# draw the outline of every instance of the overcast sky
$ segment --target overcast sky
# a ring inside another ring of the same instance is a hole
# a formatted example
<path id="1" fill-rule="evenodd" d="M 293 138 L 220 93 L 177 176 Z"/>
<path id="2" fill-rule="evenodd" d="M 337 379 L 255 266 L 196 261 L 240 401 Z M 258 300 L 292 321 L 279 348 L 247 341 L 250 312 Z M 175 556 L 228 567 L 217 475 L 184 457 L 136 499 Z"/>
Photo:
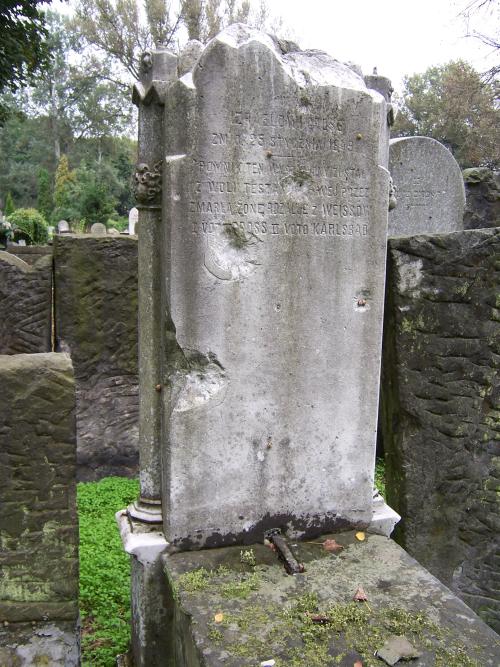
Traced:
<path id="1" fill-rule="evenodd" d="M 481 44 L 479 40 L 465 37 L 468 23 L 459 14 L 472 0 L 266 0 L 273 14 L 282 16 L 297 38 L 301 47 L 322 49 L 339 60 L 350 60 L 360 65 L 365 73 L 370 73 L 376 65 L 379 74 L 392 78 L 394 88 L 399 88 L 404 75 L 423 72 L 430 66 L 444 63 L 461 58 L 468 61 L 479 71 L 485 71 L 492 66 L 492 49 Z M 500 0 L 495 0 L 494 7 L 475 17 L 468 28 L 481 30 L 490 34 L 498 32 L 500 19 Z"/>

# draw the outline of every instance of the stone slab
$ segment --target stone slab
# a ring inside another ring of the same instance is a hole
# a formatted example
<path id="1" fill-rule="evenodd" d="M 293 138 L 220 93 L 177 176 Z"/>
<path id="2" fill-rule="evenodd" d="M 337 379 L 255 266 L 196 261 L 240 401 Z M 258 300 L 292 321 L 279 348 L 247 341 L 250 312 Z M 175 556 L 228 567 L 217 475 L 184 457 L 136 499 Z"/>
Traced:
<path id="1" fill-rule="evenodd" d="M 74 380 L 71 362 L 67 354 L 0 355 L 0 385 L 2 389 L 2 408 L 0 420 L 0 539 L 3 547 L 0 553 L 0 620 L 7 623 L 76 621 L 78 617 L 78 527 L 76 511 L 76 453 Z"/>
<path id="2" fill-rule="evenodd" d="M 133 475 L 137 474 L 138 454 L 137 300 L 137 239 L 124 237 L 99 237 L 87 235 L 61 235 L 54 238 L 56 335 L 58 349 L 70 352 L 75 370 L 77 405 L 78 477 L 86 481 L 110 475 Z"/>
<path id="3" fill-rule="evenodd" d="M 470 168 L 463 171 L 466 196 L 466 206 L 464 216 L 464 227 L 467 229 L 479 229 L 500 226 L 500 172 L 494 172 L 487 168 Z"/>
<path id="4" fill-rule="evenodd" d="M 74 623 L 60 622 L 56 624 L 45 623 L 27 624 L 11 624 L 7 626 L 0 626 L 0 667 L 80 667 L 79 629 Z"/>
<path id="5" fill-rule="evenodd" d="M 498 296 L 500 292 L 500 229 L 490 229 L 390 240 L 389 247 L 383 364 L 381 427 L 386 458 L 387 501 L 403 517 L 394 534 L 402 546 L 471 606 L 488 623 L 500 631 L 500 374 L 500 324 Z"/>
<path id="6" fill-rule="evenodd" d="M 40 257 L 48 255 L 52 257 L 53 252 L 51 246 L 21 246 L 10 244 L 8 244 L 6 250 L 9 253 L 15 255 L 27 263 L 31 265 L 38 261 Z"/>
<path id="7" fill-rule="evenodd" d="M 24 260 L 28 255 L 15 255 L 10 252 L 0 251 L 0 354 L 42 353 L 51 351 L 52 295 L 52 255 L 43 254 L 29 255 L 30 259 L 37 258 L 31 264 Z"/>
<path id="8" fill-rule="evenodd" d="M 410 236 L 414 235 L 452 232 L 464 229 L 463 216 L 465 201 L 464 185 L 460 167 L 449 150 L 439 142 L 429 137 L 407 137 L 390 140 L 389 161 L 391 175 L 396 191 L 397 206 L 389 212 L 389 236 Z"/>
<path id="9" fill-rule="evenodd" d="M 165 537 L 178 549 L 256 540 L 267 527 L 287 526 L 291 534 L 304 535 L 347 525 L 368 526 L 371 518 L 389 184 L 386 165 L 387 108 L 383 96 L 367 87 L 358 73 L 321 52 L 284 51 L 276 41 L 243 25 L 233 25 L 209 43 L 191 73 L 169 86 L 165 100 L 164 231 L 160 249 L 165 314 L 161 377 L 163 408 L 163 512 Z M 140 178 L 154 180 L 143 164 Z"/>
<path id="10" fill-rule="evenodd" d="M 255 565 L 248 564 L 249 554 L 237 547 L 164 555 L 165 572 L 170 586 L 174 620 L 171 630 L 171 654 L 159 656 L 155 667 L 172 664 L 187 667 L 240 667 L 273 664 L 277 666 L 303 665 L 352 667 L 358 660 L 365 667 L 378 667 L 383 663 L 373 655 L 393 635 L 405 636 L 421 655 L 410 663 L 416 667 L 495 666 L 500 663 L 500 637 L 489 628 L 458 598 L 391 540 L 378 535 L 367 535 L 363 542 L 358 541 L 352 532 L 324 536 L 313 543 L 299 543 L 293 548 L 298 558 L 305 566 L 304 574 L 288 575 L 274 553 L 262 544 L 253 545 L 251 552 Z M 337 554 L 326 552 L 321 543 L 326 537 L 333 538 L 345 547 Z M 354 602 L 353 598 L 361 585 L 367 602 Z"/>

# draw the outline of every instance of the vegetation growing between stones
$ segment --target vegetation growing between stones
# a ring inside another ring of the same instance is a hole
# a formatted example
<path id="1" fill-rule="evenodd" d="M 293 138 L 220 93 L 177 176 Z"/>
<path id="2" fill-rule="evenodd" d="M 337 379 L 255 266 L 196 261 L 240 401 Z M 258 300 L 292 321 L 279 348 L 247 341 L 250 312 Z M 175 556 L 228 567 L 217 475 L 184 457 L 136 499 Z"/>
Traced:
<path id="1" fill-rule="evenodd" d="M 114 517 L 115 512 L 127 506 L 138 495 L 139 489 L 137 480 L 110 477 L 97 482 L 78 484 L 78 504 L 80 535 L 80 610 L 82 621 L 82 667 L 113 667 L 116 663 L 116 655 L 127 651 L 130 638 L 130 577 L 129 560 L 123 549 Z"/>

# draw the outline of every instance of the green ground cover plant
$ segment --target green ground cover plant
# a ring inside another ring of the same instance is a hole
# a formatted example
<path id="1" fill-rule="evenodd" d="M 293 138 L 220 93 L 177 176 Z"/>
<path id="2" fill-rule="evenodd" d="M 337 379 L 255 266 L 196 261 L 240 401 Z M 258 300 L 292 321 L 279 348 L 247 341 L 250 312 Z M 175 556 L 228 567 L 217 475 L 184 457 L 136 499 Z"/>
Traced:
<path id="1" fill-rule="evenodd" d="M 127 652 L 130 639 L 130 578 L 129 557 L 124 553 L 114 515 L 119 510 L 124 508 L 138 495 L 139 489 L 138 481 L 124 478 L 110 477 L 97 482 L 83 483 L 78 484 L 78 505 L 80 532 L 80 610 L 82 622 L 82 667 L 115 667 L 117 654 Z"/>

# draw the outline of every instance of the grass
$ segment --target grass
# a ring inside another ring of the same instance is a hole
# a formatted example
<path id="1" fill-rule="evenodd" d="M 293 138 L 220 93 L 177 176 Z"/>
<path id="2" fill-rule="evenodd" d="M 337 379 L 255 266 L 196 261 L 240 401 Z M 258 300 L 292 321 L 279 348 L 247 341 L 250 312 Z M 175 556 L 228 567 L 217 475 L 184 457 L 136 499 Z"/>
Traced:
<path id="1" fill-rule="evenodd" d="M 139 487 L 137 480 L 111 477 L 96 482 L 78 484 L 78 506 L 80 530 L 80 609 L 82 621 L 82 667 L 115 667 L 116 656 L 127 651 L 130 639 L 130 577 L 129 558 L 123 550 L 117 526 L 114 517 L 115 512 L 126 507 L 138 495 Z"/>

